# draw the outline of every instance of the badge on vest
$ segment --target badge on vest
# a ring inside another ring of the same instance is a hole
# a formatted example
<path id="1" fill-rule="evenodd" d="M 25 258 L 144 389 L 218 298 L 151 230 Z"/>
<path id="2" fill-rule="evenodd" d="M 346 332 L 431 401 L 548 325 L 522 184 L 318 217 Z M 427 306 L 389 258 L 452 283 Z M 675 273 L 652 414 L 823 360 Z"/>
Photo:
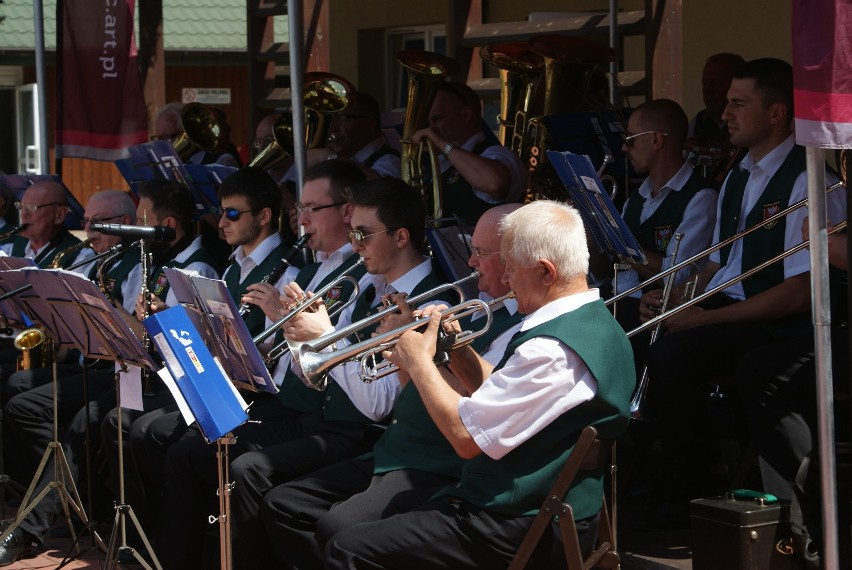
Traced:
<path id="1" fill-rule="evenodd" d="M 457 171 L 453 170 L 448 176 L 447 180 L 447 184 L 449 185 L 453 185 L 457 183 L 460 177 L 459 173 Z"/>
<path id="2" fill-rule="evenodd" d="M 665 254 L 669 243 L 671 241 L 673 234 L 673 225 L 669 225 L 665 226 L 654 227 L 655 238 L 654 236 L 655 246 L 658 252 Z"/>
<path id="3" fill-rule="evenodd" d="M 343 285 L 338 285 L 331 288 L 326 294 L 324 298 L 324 302 L 326 306 L 327 310 L 330 310 L 340 299 L 342 293 Z"/>
<path id="4" fill-rule="evenodd" d="M 162 271 L 158 276 L 155 283 L 150 292 L 154 295 L 159 297 L 165 288 L 168 280 L 166 274 Z"/>
<path id="5" fill-rule="evenodd" d="M 779 202 L 781 201 L 763 205 L 763 220 L 765 220 L 780 212 L 781 208 Z M 778 220 L 777 220 L 764 226 L 764 230 L 770 230 L 777 226 Z"/>

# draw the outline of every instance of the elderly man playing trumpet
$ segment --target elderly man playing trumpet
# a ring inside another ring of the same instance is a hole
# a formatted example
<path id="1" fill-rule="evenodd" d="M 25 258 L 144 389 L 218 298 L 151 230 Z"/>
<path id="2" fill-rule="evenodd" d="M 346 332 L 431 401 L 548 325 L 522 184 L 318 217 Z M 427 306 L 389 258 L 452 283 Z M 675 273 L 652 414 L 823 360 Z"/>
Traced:
<path id="1" fill-rule="evenodd" d="M 500 253 L 506 265 L 504 280 L 515 291 L 519 310 L 526 315 L 519 333 L 512 338 L 499 364 L 492 366 L 465 347 L 457 357 L 469 358 L 473 374 L 465 382 L 479 387 L 469 396 L 461 396 L 446 382 L 433 361 L 441 314 L 434 310 L 426 332 L 404 332 L 393 350 L 384 354 L 409 374 L 430 416 L 464 462 L 459 484 L 445 487 L 425 507 L 376 522 L 356 525 L 336 533 L 326 548 L 326 568 L 479 568 L 505 567 L 524 536 L 582 428 L 593 423 L 604 437 L 615 437 L 625 429 L 628 419 L 628 401 L 635 383 L 630 346 L 622 330 L 606 310 L 597 291 L 587 288 L 588 250 L 580 214 L 566 205 L 538 200 L 503 218 Z M 594 543 L 602 495 L 602 476 L 578 483 L 568 491 L 567 500 L 573 505 L 584 552 Z M 548 558 L 552 551 L 561 554 L 558 531 L 551 532 L 535 555 L 533 567 L 552 567 L 559 562 Z M 545 234 L 540 227 L 553 229 Z"/>

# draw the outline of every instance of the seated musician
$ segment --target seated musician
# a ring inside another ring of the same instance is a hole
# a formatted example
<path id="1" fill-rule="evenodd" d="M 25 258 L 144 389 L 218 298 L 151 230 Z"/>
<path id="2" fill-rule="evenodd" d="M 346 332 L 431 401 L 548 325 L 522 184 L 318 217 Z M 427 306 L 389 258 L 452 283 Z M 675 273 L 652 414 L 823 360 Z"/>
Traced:
<path id="1" fill-rule="evenodd" d="M 628 401 L 635 382 L 630 347 L 623 332 L 605 308 L 597 291 L 587 288 L 588 252 L 581 216 L 571 207 L 551 201 L 536 201 L 506 216 L 500 224 L 500 253 L 506 265 L 504 279 L 515 293 L 519 311 L 525 314 L 519 333 L 512 338 L 500 362 L 494 367 L 466 347 L 454 354 L 471 373 L 464 382 L 476 390 L 468 397 L 461 396 L 446 382 L 433 362 L 440 312 L 434 311 L 426 332 L 407 331 L 392 350 L 382 353 L 409 374 L 433 420 L 464 462 L 460 483 L 443 488 L 424 507 L 378 521 L 355 525 L 334 535 L 325 549 L 325 568 L 356 568 L 365 564 L 375 568 L 505 568 L 520 543 L 583 427 L 594 423 L 603 437 L 615 437 L 628 426 Z M 602 474 L 576 483 L 566 497 L 574 509 L 583 552 L 589 552 L 595 539 L 602 494 Z M 556 557 L 562 557 L 557 527 L 550 527 L 530 567 L 547 568 L 562 566 Z"/>
<path id="2" fill-rule="evenodd" d="M 0 241 L 0 251 L 9 256 L 13 247 L 17 243 L 25 244 L 26 239 L 19 235 L 19 232 L 13 235 L 9 234 L 17 224 L 18 218 L 15 207 L 15 199 L 13 193 L 2 184 L 2 175 L 0 175 L 0 234 L 5 235 Z"/>
<path id="3" fill-rule="evenodd" d="M 484 212 L 494 204 L 506 202 L 517 202 L 521 200 L 526 173 L 522 162 L 518 156 L 507 148 L 502 146 L 491 132 L 483 128 L 481 102 L 478 95 L 466 84 L 457 82 L 444 82 L 440 84 L 429 114 L 429 127 L 413 133 L 413 141 L 418 144 L 424 139 L 430 140 L 441 154 L 439 161 L 441 171 L 443 216 L 456 215 L 472 226 Z"/>
<path id="4" fill-rule="evenodd" d="M 89 361 L 88 382 L 84 391 L 84 378 L 79 362 L 63 367 L 56 383 L 59 425 L 62 429 L 61 441 L 72 479 L 80 482 L 85 471 L 84 448 L 86 437 L 86 422 L 84 406 L 108 393 L 114 403 L 113 382 L 115 369 L 110 361 L 93 366 Z M 6 453 L 15 458 L 13 464 L 22 481 L 28 481 L 33 475 L 46 448 L 53 438 L 54 386 L 49 383 L 24 391 L 9 399 L 3 413 L 9 444 L 14 445 L 13 449 L 5 448 Z M 89 273 L 90 278 L 97 281 L 112 302 L 122 306 L 125 311 L 133 311 L 140 280 L 138 248 L 128 248 L 116 258 L 99 260 Z M 0 565 L 4 566 L 29 555 L 41 544 L 54 520 L 63 510 L 58 492 L 51 492 L 26 517 L 0 548 Z M 91 229 L 90 223 L 98 221 L 131 224 L 136 220 L 135 204 L 127 193 L 115 190 L 105 190 L 91 196 L 84 212 L 84 228 L 93 250 L 100 254 L 122 241 L 121 237 L 102 234 Z M 54 479 L 54 463 L 50 460 L 35 490 L 36 495 Z M 9 380 L 20 386 L 18 378 L 26 372 L 35 373 L 44 381 L 52 380 L 52 368 L 41 371 L 31 370 L 17 373 Z M 93 424 L 89 431 L 96 445 L 98 431 Z"/>
<path id="5" fill-rule="evenodd" d="M 674 237 L 678 232 L 683 234 L 678 249 L 678 259 L 683 260 L 703 251 L 710 244 L 715 218 L 717 193 L 683 158 L 682 149 L 686 137 L 687 117 L 680 105 L 670 99 L 659 99 L 641 104 L 634 110 L 629 119 L 622 149 L 637 172 L 647 173 L 648 177 L 628 199 L 624 207 L 623 216 L 626 224 L 641 246 L 648 262 L 644 264 L 631 263 L 629 269 L 619 271 L 612 284 L 616 294 L 630 289 L 671 266 L 672 253 L 677 242 Z M 631 330 L 639 324 L 639 301 L 641 290 L 618 303 L 616 315 L 625 330 Z M 678 273 L 675 283 L 688 278 L 688 272 Z"/>
<path id="6" fill-rule="evenodd" d="M 813 328 L 803 335 L 763 346 L 747 353 L 737 362 L 736 375 L 759 463 L 764 491 L 790 503 L 790 521 L 794 551 L 808 569 L 819 570 L 819 553 L 822 547 L 822 520 L 823 502 L 820 490 L 821 461 L 818 451 L 818 430 L 816 361 L 819 357 L 825 361 L 825 355 L 815 349 Z M 848 394 L 849 362 L 847 295 L 845 279 L 840 278 L 831 292 L 831 359 L 836 393 Z M 846 278 L 848 269 L 848 233 L 845 231 L 828 237 L 828 258 L 831 265 L 830 276 Z M 843 433 L 839 427 L 849 420 L 841 404 L 837 409 L 835 433 Z M 847 533 L 840 533 L 841 553 L 849 553 Z M 807 223 L 802 223 L 803 240 L 808 239 Z M 848 513 L 844 518 L 848 526 Z"/>
<path id="7" fill-rule="evenodd" d="M 719 481 L 708 480 L 715 442 L 704 428 L 708 383 L 721 377 L 732 375 L 737 360 L 746 352 L 782 338 L 798 335 L 807 328 L 810 299 L 808 254 L 804 250 L 728 286 L 719 294 L 664 321 L 667 334 L 651 346 L 646 357 L 650 380 L 649 401 L 652 413 L 660 418 L 663 436 L 664 477 L 659 479 L 667 498 L 649 522 L 655 526 L 688 525 L 688 499 L 718 491 Z M 728 92 L 728 104 L 724 113 L 733 144 L 748 148 L 748 155 L 729 173 L 719 197 L 713 243 L 717 243 L 807 197 L 804 147 L 796 145 L 791 127 L 793 116 L 792 67 L 785 62 L 770 58 L 749 61 L 738 69 Z M 714 253 L 700 275 L 699 291 L 708 291 L 731 280 L 801 242 L 800 226 L 808 209 L 802 208 Z M 845 219 L 845 189 L 826 196 L 829 219 L 835 222 Z M 657 315 L 661 300 L 660 289 L 644 294 L 640 310 L 646 319 Z"/>
<path id="8" fill-rule="evenodd" d="M 705 108 L 698 112 L 689 125 L 689 136 L 694 137 L 706 145 L 713 144 L 723 144 L 727 145 L 729 136 L 725 120 L 723 116 L 727 102 L 727 93 L 737 68 L 746 62 L 739 54 L 723 52 L 711 55 L 706 59 L 702 72 L 702 96 Z"/>
<path id="9" fill-rule="evenodd" d="M 264 548 L 274 548 L 277 564 L 297 568 L 321 567 L 323 547 L 333 534 L 352 525 L 382 519 L 399 509 L 410 510 L 423 503 L 438 489 L 459 479 L 462 461 L 427 413 L 415 384 L 402 377 L 403 388 L 393 410 L 393 421 L 374 447 L 374 453 L 335 464 L 273 489 L 265 497 L 262 508 L 263 525 L 258 525 L 254 532 L 267 534 L 272 541 L 264 544 L 257 540 L 254 556 Z M 480 273 L 478 285 L 482 296 L 490 300 L 506 296 L 510 287 L 502 280 L 504 265 L 499 253 L 498 223 L 503 216 L 519 208 L 520 204 L 494 206 L 480 218 L 472 237 L 473 251 L 469 260 L 469 265 Z M 493 365 L 499 361 L 511 337 L 520 327 L 521 316 L 513 299 L 493 308 L 493 322 L 488 331 L 473 342 L 473 348 Z M 463 396 L 470 392 L 455 379 L 447 378 Z M 383 323 L 377 332 L 391 331 L 396 323 Z M 469 325 L 474 330 L 484 325 L 478 318 Z M 242 526 L 239 516 L 234 519 Z"/>

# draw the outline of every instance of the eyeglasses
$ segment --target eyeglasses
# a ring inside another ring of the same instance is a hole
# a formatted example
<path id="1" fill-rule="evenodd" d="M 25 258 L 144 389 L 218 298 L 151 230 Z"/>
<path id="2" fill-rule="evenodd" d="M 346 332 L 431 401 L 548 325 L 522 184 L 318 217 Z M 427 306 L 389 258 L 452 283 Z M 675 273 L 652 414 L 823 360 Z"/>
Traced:
<path id="1" fill-rule="evenodd" d="M 34 213 L 40 209 L 50 206 L 63 206 L 65 205 L 59 202 L 54 202 L 38 205 L 27 204 L 17 201 L 15 204 L 16 209 L 22 212 Z"/>
<path id="2" fill-rule="evenodd" d="M 247 213 L 255 213 L 260 211 L 260 209 L 252 209 L 241 211 L 235 208 L 223 208 L 221 215 L 225 217 L 230 221 L 235 222 L 239 220 L 242 214 Z"/>
<path id="3" fill-rule="evenodd" d="M 474 255 L 475 255 L 479 258 L 480 257 L 487 256 L 495 254 L 500 252 L 490 252 L 484 251 L 480 248 L 476 246 L 471 246 L 471 249 Z"/>
<path id="4" fill-rule="evenodd" d="M 389 228 L 384 230 L 365 235 L 362 230 L 349 230 L 348 235 L 349 239 L 360 247 L 364 246 L 367 239 L 373 236 L 394 231 L 395 228 Z"/>
<path id="5" fill-rule="evenodd" d="M 326 205 L 320 206 L 308 206 L 301 203 L 297 203 L 296 207 L 299 214 L 307 213 L 310 214 L 329 208 L 346 204 L 348 202 L 337 202 Z"/>
<path id="6" fill-rule="evenodd" d="M 84 217 L 81 219 L 82 225 L 85 229 L 85 226 L 90 223 L 97 224 L 116 219 L 121 218 L 124 214 L 118 214 L 120 215 L 115 215 L 107 217 L 91 217 L 93 218 Z"/>
<path id="7" fill-rule="evenodd" d="M 163 141 L 170 141 L 178 137 L 181 133 L 179 130 L 178 132 L 161 134 L 162 135 L 153 135 L 149 137 L 150 142 Z"/>
<path id="8" fill-rule="evenodd" d="M 633 146 L 633 141 L 638 137 L 659 132 L 664 136 L 668 136 L 667 132 L 656 130 L 648 130 L 640 133 L 629 135 L 625 133 L 623 140 L 624 143 L 628 148 Z"/>
<path id="9" fill-rule="evenodd" d="M 369 118 L 369 115 L 359 114 L 352 114 L 338 113 L 333 119 L 339 124 L 344 124 L 349 121 L 355 119 L 365 119 Z"/>

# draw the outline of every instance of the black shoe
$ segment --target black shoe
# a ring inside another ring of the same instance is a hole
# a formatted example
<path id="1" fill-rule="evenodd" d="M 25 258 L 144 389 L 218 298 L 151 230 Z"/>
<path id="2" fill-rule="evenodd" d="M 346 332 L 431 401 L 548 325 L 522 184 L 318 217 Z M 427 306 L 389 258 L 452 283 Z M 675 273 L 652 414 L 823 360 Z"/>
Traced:
<path id="1" fill-rule="evenodd" d="M 6 566 L 11 564 L 22 558 L 30 558 L 34 557 L 39 546 L 35 538 L 23 529 L 17 528 L 0 544 L 0 566 Z"/>

